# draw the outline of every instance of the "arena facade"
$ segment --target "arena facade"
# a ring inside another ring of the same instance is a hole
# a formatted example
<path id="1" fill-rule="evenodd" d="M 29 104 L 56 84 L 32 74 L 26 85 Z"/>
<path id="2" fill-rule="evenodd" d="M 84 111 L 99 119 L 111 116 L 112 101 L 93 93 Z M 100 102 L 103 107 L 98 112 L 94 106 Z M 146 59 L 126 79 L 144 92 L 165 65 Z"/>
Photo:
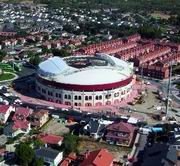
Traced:
<path id="1" fill-rule="evenodd" d="M 54 102 L 71 106 L 84 107 L 96 106 L 113 105 L 118 105 L 122 101 L 127 99 L 130 95 L 132 91 L 133 81 L 133 64 L 124 61 L 112 56 L 102 53 L 98 53 L 93 56 L 74 56 L 68 57 L 63 59 L 58 57 L 54 57 L 50 58 L 39 64 L 39 69 L 37 73 L 36 80 L 36 89 L 39 94 L 46 100 Z"/>

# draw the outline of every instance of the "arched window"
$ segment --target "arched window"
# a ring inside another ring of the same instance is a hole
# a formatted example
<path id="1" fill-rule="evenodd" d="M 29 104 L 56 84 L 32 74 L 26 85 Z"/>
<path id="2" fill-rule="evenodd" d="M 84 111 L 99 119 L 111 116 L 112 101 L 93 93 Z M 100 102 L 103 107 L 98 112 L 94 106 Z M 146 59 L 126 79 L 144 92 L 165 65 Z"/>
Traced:
<path id="1" fill-rule="evenodd" d="M 114 97 L 118 97 L 119 96 L 119 92 L 118 92 L 114 94 Z"/>
<path id="2" fill-rule="evenodd" d="M 111 103 L 112 102 L 108 101 L 107 100 L 106 105 L 111 105 Z"/>

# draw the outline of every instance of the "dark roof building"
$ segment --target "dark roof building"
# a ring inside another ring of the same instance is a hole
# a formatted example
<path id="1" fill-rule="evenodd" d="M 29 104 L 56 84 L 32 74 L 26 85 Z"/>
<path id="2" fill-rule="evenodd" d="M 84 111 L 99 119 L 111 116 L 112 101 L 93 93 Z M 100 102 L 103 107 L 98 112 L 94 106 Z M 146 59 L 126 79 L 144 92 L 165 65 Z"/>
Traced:
<path id="1" fill-rule="evenodd" d="M 39 158 L 43 158 L 45 163 L 50 164 L 48 165 L 53 165 L 57 166 L 61 161 L 63 157 L 63 153 L 53 149 L 49 148 L 43 148 L 45 147 L 39 149 L 38 148 L 35 152 L 36 157 Z"/>

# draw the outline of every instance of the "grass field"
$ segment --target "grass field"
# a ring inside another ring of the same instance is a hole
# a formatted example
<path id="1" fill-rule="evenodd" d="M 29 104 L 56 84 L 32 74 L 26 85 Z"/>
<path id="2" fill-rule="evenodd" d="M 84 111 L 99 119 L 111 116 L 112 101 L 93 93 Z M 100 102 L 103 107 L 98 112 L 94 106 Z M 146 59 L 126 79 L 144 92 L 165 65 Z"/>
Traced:
<path id="1" fill-rule="evenodd" d="M 8 64 L 0 63 L 0 70 L 1 68 L 4 72 L 8 72 L 15 73 L 15 72 L 12 67 Z"/>
<path id="2" fill-rule="evenodd" d="M 8 73 L 2 73 L 4 74 L 0 75 L 0 81 L 4 81 L 7 80 L 12 79 L 16 76 L 14 74 Z"/>

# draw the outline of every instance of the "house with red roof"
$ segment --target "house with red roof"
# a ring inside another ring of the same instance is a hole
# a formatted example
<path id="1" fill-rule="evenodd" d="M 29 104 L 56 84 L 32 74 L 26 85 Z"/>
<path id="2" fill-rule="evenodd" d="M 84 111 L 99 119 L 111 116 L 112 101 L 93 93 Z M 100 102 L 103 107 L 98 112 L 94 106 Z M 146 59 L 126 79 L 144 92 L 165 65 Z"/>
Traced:
<path id="1" fill-rule="evenodd" d="M 61 146 L 64 138 L 61 136 L 59 136 L 51 134 L 46 134 L 42 133 L 40 134 L 39 134 L 37 138 L 43 142 L 45 144 L 47 145 L 45 146 L 52 145 L 56 145 Z"/>
<path id="2" fill-rule="evenodd" d="M 112 154 L 106 149 L 101 149 L 93 151 L 90 152 L 88 151 L 83 154 L 79 155 L 76 155 L 78 154 L 72 152 L 65 158 L 64 159 L 59 165 L 60 166 L 78 165 L 81 166 L 113 166 L 113 162 L 114 158 Z"/>
<path id="3" fill-rule="evenodd" d="M 5 135 L 10 137 L 14 137 L 21 133 L 27 133 L 29 132 L 31 128 L 30 127 L 30 122 L 26 119 L 29 117 L 30 113 L 31 113 L 29 109 L 21 107 L 17 108 L 16 107 L 15 113 L 12 119 L 12 122 L 7 125 L 4 129 L 4 133 Z"/>
<path id="4" fill-rule="evenodd" d="M 98 150 L 90 152 L 89 151 L 84 154 L 84 158 L 82 162 L 81 161 L 80 166 L 112 166 L 113 164 L 114 157 L 113 156 L 107 149 L 102 149 Z"/>
<path id="5" fill-rule="evenodd" d="M 8 117 L 9 117 L 11 112 L 14 111 L 15 113 L 15 107 L 8 105 L 0 105 L 0 122 L 1 124 L 5 124 L 7 121 Z"/>
<path id="6" fill-rule="evenodd" d="M 137 129 L 136 127 L 128 123 L 122 122 L 118 122 L 120 123 L 114 123 L 108 126 L 107 125 L 105 137 L 106 141 L 110 144 L 120 145 L 123 146 L 127 146 L 127 147 L 131 146 L 135 137 Z"/>
<path id="7" fill-rule="evenodd" d="M 66 166 L 73 165 L 73 163 L 77 163 L 78 162 L 77 159 L 78 157 L 76 153 L 72 152 L 58 165 L 61 166 Z"/>

